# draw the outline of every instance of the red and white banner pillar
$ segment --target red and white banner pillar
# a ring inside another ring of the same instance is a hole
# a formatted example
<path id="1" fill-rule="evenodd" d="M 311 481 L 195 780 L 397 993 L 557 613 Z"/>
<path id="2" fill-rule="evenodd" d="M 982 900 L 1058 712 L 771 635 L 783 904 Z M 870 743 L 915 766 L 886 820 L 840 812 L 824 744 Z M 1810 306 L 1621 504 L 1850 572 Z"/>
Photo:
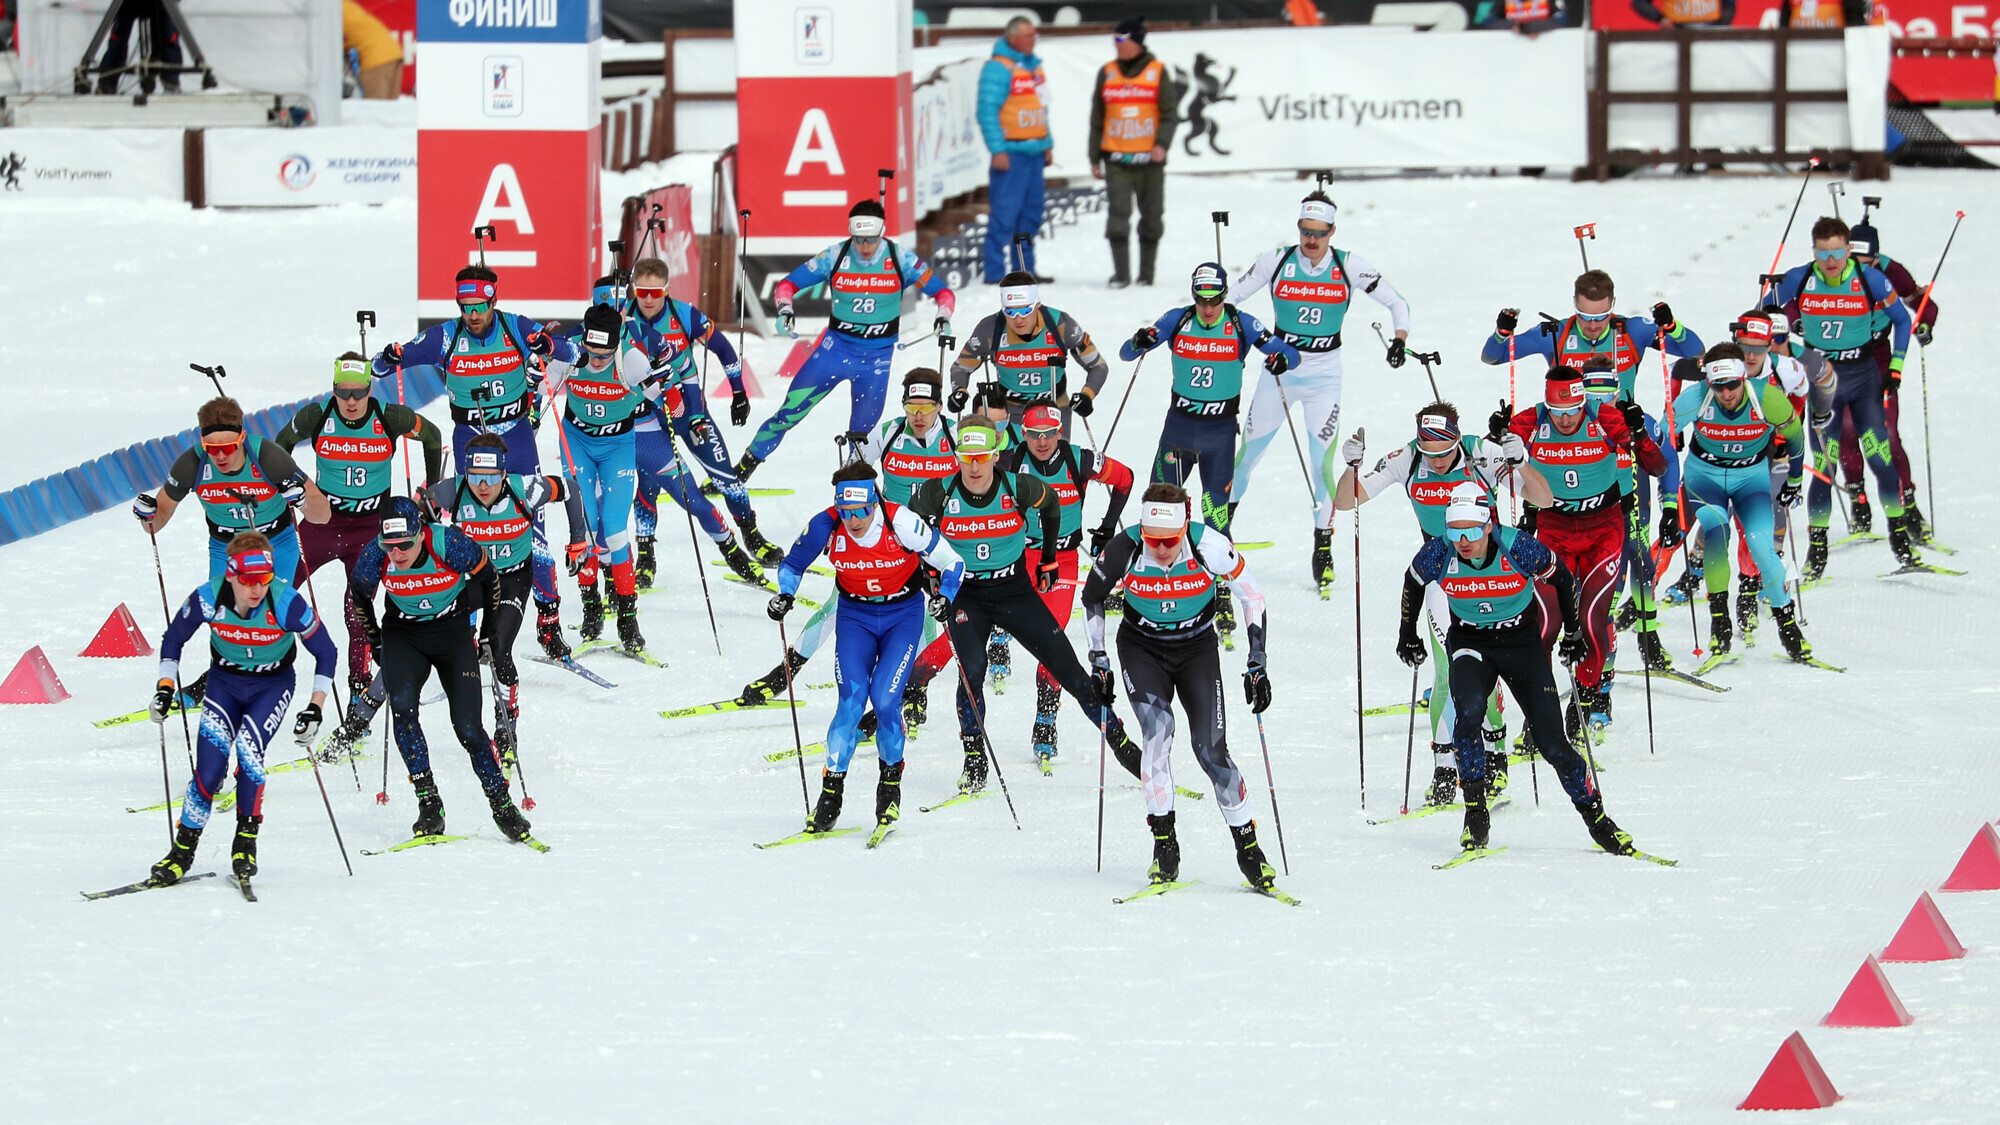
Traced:
<path id="1" fill-rule="evenodd" d="M 598 0 L 418 0 L 417 25 L 422 65 L 418 77 L 418 315 L 425 320 L 457 315 L 454 275 L 480 258 L 472 230 L 491 224 L 497 237 L 486 244 L 485 263 L 497 272 L 501 307 L 540 319 L 573 315 L 579 303 L 587 303 L 602 258 L 599 202 L 601 25 Z"/>
<path id="2" fill-rule="evenodd" d="M 734 5 L 738 116 L 738 207 L 750 209 L 748 254 L 811 253 L 846 235 L 846 212 L 855 201 L 878 196 L 880 169 L 894 169 L 885 200 L 890 235 L 906 243 L 914 233 L 911 89 L 912 0 L 823 0 L 802 5 L 792 0 L 736 0 Z"/>

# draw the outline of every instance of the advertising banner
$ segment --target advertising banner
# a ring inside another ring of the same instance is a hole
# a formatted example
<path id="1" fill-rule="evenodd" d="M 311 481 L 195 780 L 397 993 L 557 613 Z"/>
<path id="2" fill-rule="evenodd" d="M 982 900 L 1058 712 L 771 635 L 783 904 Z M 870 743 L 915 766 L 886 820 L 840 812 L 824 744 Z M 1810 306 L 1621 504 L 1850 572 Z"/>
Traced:
<path id="1" fill-rule="evenodd" d="M 211 206 L 308 206 L 339 203 L 379 203 L 417 196 L 417 130 L 409 128 L 345 126 L 302 129 L 243 128 L 205 130 L 207 199 Z"/>
<path id="2" fill-rule="evenodd" d="M 183 167 L 184 132 L 178 129 L 48 128 L 13 128 L 0 131 L 0 205 L 13 200 L 112 198 L 147 198 L 179 200 L 185 198 Z"/>

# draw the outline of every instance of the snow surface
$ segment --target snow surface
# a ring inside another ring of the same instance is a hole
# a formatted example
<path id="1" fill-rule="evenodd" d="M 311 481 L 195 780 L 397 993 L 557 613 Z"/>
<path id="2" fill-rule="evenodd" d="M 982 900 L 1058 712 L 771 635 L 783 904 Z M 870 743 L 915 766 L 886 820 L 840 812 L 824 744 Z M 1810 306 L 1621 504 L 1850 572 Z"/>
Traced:
<path id="1" fill-rule="evenodd" d="M 122 600 L 157 639 L 161 596 L 142 535 L 116 510 L 0 550 L 0 659 L 44 645 L 75 699 L 0 711 L 7 984 L 0 1019 L 10 1121 L 118 1120 L 201 1105 L 243 1120 L 1727 1121 L 1785 1035 L 1801 1028 L 1845 1098 L 1827 1121 L 1991 1121 L 2000 1098 L 1992 1044 L 2000 1028 L 2000 895 L 1939 895 L 1969 958 L 1887 970 L 1918 1023 L 1898 1032 L 1817 1029 L 1848 979 L 2000 805 L 1993 778 L 1992 589 L 1979 578 L 1999 540 L 1991 505 L 1946 484 L 1937 526 L 1973 577 L 1876 580 L 1892 564 L 1885 544 L 1836 551 L 1829 583 L 1805 596 L 1815 650 L 1847 675 L 1778 664 L 1772 627 L 1716 696 L 1656 681 L 1652 753 L 1639 677 L 1624 677 L 1602 778 L 1608 809 L 1644 848 L 1682 860 L 1674 871 L 1598 854 L 1551 781 L 1537 810 L 1522 775 L 1493 832 L 1508 853 L 1450 873 L 1429 868 L 1456 851 L 1453 817 L 1371 828 L 1400 803 L 1403 718 L 1367 722 L 1367 812 L 1357 792 L 1352 518 L 1340 517 L 1333 600 L 1312 595 L 1304 501 L 1288 439 L 1278 439 L 1239 517 L 1239 539 L 1278 542 L 1249 558 L 1271 600 L 1274 708 L 1265 716 L 1301 909 L 1242 893 L 1213 797 L 1180 803 L 1187 892 L 1114 907 L 1143 883 L 1148 847 L 1137 787 L 1112 769 L 1101 875 L 1093 871 L 1097 768 L 1087 726 L 1066 706 L 1057 776 L 1032 770 L 1027 669 L 992 710 L 1021 831 L 998 799 L 921 815 L 952 788 L 960 760 L 942 682 L 910 760 L 902 827 L 878 853 L 857 837 L 763 853 L 748 846 L 799 826 L 798 769 L 762 758 L 793 740 L 783 709 L 663 721 L 654 711 L 732 696 L 779 655 L 762 594 L 708 576 L 725 655 L 717 658 L 675 515 L 661 528 L 665 591 L 642 599 L 644 628 L 669 671 L 592 657 L 615 691 L 524 661 L 524 754 L 544 856 L 501 842 L 436 709 L 426 715 L 451 826 L 477 841 L 362 858 L 406 835 L 415 805 L 398 769 L 379 808 L 380 759 L 324 774 L 356 874 L 347 878 L 307 776 L 272 778 L 256 906 L 221 879 L 99 903 L 75 894 L 139 878 L 162 851 L 162 814 L 126 814 L 161 793 L 156 730 L 89 724 L 144 703 L 153 663 L 73 657 Z M 8 205 L 0 208 L 10 413 L 0 481 L 9 486 L 185 424 L 204 394 L 185 362 L 228 363 L 231 390 L 256 407 L 316 390 L 358 307 L 379 309 L 385 333 L 410 328 L 413 208 L 227 213 L 129 205 Z M 1499 305 L 1561 313 L 1577 262 L 1569 227 L 1598 222 L 1590 258 L 1623 282 L 1618 309 L 1641 314 L 1661 294 L 1701 333 L 1717 336 L 1767 267 L 1797 181 L 1733 177 L 1587 184 L 1480 178 L 1345 181 L 1338 243 L 1364 252 L 1412 302 L 1418 346 L 1444 352 L 1439 385 L 1477 419 L 1506 391 L 1506 372 L 1475 361 Z M 1946 482 L 1985 471 L 1980 426 L 2000 397 L 1982 377 L 1970 310 L 1992 304 L 1996 229 L 1978 215 L 1984 176 L 1901 171 L 1881 192 L 1886 247 L 1926 277 L 1958 207 L 1973 209 L 1945 275 L 1932 434 Z M 1044 244 L 1045 295 L 1111 343 L 1182 297 L 1178 279 L 1213 252 L 1206 212 L 1231 207 L 1225 258 L 1234 269 L 1287 236 L 1303 184 L 1284 176 L 1173 177 L 1160 287 L 1111 293 L 1095 217 Z M 1397 575 L 1416 545 L 1407 506 L 1393 499 L 1363 509 L 1364 694 L 1371 707 L 1405 698 L 1410 677 L 1392 656 Z M 1363 301 L 1350 319 L 1348 416 L 1386 450 L 1429 394 L 1420 368 L 1382 365 Z M 847 406 L 838 393 L 789 439 L 755 483 L 800 490 L 758 505 L 772 538 L 789 537 L 818 506 Z M 1164 412 L 1164 364 L 1150 366 L 1111 452 L 1146 465 Z M 177 523 L 163 538 L 168 594 L 177 602 L 206 572 L 198 529 Z M 1272 859 L 1279 853 L 1252 722 L 1233 705 L 1234 742 Z M 813 690 L 799 720 L 807 742 L 824 738 L 832 692 Z M 865 824 L 874 771 L 863 751 L 845 823 Z M 1668 612 L 1663 630 L 1680 667 L 1692 667 L 1689 618 Z M 227 815 L 205 839 L 197 869 L 227 870 Z M 1814 188 L 1785 260 L 1796 264 L 1825 195 Z M 166 726 L 176 795 L 188 776 L 178 724 Z M 754 369 L 772 372 L 788 344 L 752 340 Z M 1129 368 L 1117 363 L 1096 431 L 1104 435 Z M 961 297 L 961 330 L 994 303 L 978 286 Z M 1183 745 L 1179 781 L 1206 789 Z M 1922 445 L 1915 384 L 1905 434 Z M 802 679 L 831 680 L 830 651 Z"/>

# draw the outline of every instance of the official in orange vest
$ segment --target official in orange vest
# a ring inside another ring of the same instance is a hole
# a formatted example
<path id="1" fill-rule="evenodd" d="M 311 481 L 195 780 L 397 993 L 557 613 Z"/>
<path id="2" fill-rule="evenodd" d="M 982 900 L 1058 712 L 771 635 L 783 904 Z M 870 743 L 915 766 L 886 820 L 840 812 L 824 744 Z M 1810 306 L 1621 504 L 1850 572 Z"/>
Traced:
<path id="1" fill-rule="evenodd" d="M 1663 30 L 1671 30 L 1677 27 L 1722 27 L 1732 25 L 1736 9 L 1736 0 L 1631 0 L 1631 9 L 1642 19 L 1657 25 Z"/>
<path id="2" fill-rule="evenodd" d="M 1017 268 L 1036 273 L 1033 239 L 1042 224 L 1044 209 L 1043 169 L 1053 158 L 1044 97 L 1045 83 L 1041 62 L 1032 52 L 1038 38 L 1035 23 L 1025 15 L 1011 18 L 980 73 L 976 116 L 989 153 L 989 217 L 983 257 L 983 277 L 986 284 L 998 284 L 1004 275 Z M 1027 235 L 1019 263 L 1010 261 L 1016 235 Z"/>
<path id="3" fill-rule="evenodd" d="M 1530 37 L 1572 25 L 1566 0 L 1482 0 L 1475 10 L 1473 22 L 1477 28 L 1492 30 L 1511 30 Z"/>
<path id="4" fill-rule="evenodd" d="M 1117 58 L 1100 69 L 1093 95 L 1089 133 L 1093 177 L 1106 180 L 1108 203 L 1107 233 L 1115 269 L 1108 285 L 1120 289 L 1131 283 L 1129 237 L 1132 211 L 1135 200 L 1139 211 L 1140 262 L 1138 278 L 1140 285 L 1152 285 L 1158 245 L 1163 233 L 1164 167 L 1178 122 L 1179 89 L 1165 65 L 1143 47 L 1146 30 L 1143 18 L 1135 16 L 1117 23 L 1114 34 Z"/>
<path id="5" fill-rule="evenodd" d="M 1866 26 L 1870 21 L 1870 0 L 1786 0 L 1778 5 L 1782 25 L 1789 28 L 1824 29 Z"/>

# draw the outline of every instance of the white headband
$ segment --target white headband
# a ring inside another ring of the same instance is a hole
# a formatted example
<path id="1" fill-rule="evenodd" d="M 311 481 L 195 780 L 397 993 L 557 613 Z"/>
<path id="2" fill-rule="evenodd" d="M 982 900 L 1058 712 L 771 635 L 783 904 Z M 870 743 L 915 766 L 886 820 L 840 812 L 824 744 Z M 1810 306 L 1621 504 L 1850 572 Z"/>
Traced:
<path id="1" fill-rule="evenodd" d="M 850 236 L 857 238 L 874 238 L 882 235 L 886 226 L 885 220 L 881 217 L 869 215 L 850 216 L 848 225 Z"/>
<path id="2" fill-rule="evenodd" d="M 1336 208 L 1332 203 L 1318 200 L 1307 199 L 1301 203 L 1298 219 L 1303 220 L 1310 220 L 1324 222 L 1330 225 L 1335 223 Z"/>
<path id="3" fill-rule="evenodd" d="M 1186 525 L 1186 509 L 1181 503 L 1149 501 L 1143 502 L 1140 523 L 1143 530 L 1179 530 Z"/>
<path id="4" fill-rule="evenodd" d="M 1027 285 L 1009 286 L 1001 288 L 1001 306 L 1003 310 L 1031 307 L 1039 304 L 1038 286 L 1031 284 Z"/>
<path id="5" fill-rule="evenodd" d="M 1711 383 L 1721 380 L 1725 382 L 1742 380 L 1747 374 L 1746 364 L 1741 360 L 1730 357 L 1722 357 L 1703 365 L 1704 379 Z"/>
<path id="6" fill-rule="evenodd" d="M 1488 521 L 1493 513 L 1485 494 L 1478 485 L 1468 482 L 1453 490 L 1446 512 L 1446 522 Z"/>

